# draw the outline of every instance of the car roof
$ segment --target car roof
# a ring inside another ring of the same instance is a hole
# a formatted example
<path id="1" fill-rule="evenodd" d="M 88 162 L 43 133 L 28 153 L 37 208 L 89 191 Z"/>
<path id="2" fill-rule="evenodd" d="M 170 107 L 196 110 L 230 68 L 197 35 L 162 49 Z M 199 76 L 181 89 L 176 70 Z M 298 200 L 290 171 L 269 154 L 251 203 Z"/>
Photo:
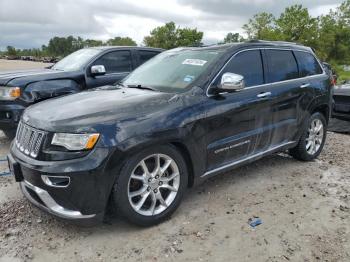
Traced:
<path id="1" fill-rule="evenodd" d="M 223 50 L 232 51 L 236 49 L 247 48 L 281 48 L 304 51 L 313 52 L 312 48 L 296 43 L 291 42 L 277 41 L 252 40 L 252 41 L 223 44 L 218 44 L 206 46 L 198 47 L 186 47 L 178 48 L 176 49 L 183 50 L 197 50 L 201 49 L 214 50 Z"/>
<path id="2" fill-rule="evenodd" d="M 87 47 L 92 49 L 107 50 L 122 49 L 126 49 L 131 50 L 129 49 L 142 50 L 157 51 L 161 52 L 165 50 L 160 48 L 147 47 L 129 46 L 98 46 L 96 47 Z"/>

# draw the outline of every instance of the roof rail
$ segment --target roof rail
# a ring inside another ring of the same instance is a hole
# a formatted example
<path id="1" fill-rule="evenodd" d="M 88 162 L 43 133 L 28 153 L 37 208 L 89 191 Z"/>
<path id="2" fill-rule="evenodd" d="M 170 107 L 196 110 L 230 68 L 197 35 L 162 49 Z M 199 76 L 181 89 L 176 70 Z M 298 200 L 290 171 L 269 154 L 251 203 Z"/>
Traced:
<path id="1" fill-rule="evenodd" d="M 274 41 L 262 40 L 256 39 L 254 40 L 250 40 L 247 42 L 252 43 L 274 43 L 281 44 L 296 45 L 301 45 L 301 44 L 293 42 L 283 41 Z"/>

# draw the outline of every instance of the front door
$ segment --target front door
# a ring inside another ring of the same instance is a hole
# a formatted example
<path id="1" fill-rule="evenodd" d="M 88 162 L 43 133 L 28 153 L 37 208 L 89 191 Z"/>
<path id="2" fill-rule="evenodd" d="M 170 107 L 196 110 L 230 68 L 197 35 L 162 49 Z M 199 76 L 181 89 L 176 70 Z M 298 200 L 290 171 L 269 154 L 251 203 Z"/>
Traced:
<path id="1" fill-rule="evenodd" d="M 272 120 L 270 102 L 271 93 L 269 87 L 265 85 L 264 67 L 261 50 L 253 50 L 241 51 L 232 58 L 214 81 L 212 85 L 219 85 L 222 75 L 227 72 L 239 74 L 245 77 L 246 88 L 233 93 L 227 93 L 209 97 L 208 102 L 208 115 L 206 119 L 207 133 L 207 171 L 210 172 L 246 158 L 254 152 L 268 147 L 267 138 L 272 131 L 267 129 L 271 126 Z"/>
<path id="2" fill-rule="evenodd" d="M 110 85 L 120 81 L 128 75 L 132 70 L 132 58 L 130 50 L 120 50 L 118 51 L 112 51 L 101 56 L 94 61 L 87 70 L 88 70 L 86 84 L 87 88 L 92 88 L 101 86 L 106 85 Z M 98 76 L 91 76 L 90 69 L 92 65 L 103 65 L 106 70 L 106 74 Z"/>

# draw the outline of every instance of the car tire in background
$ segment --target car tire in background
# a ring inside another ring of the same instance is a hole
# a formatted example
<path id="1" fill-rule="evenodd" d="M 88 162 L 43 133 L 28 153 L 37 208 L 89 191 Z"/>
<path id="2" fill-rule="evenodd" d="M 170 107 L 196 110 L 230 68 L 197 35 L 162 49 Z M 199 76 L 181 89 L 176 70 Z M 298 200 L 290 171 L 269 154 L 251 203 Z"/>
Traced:
<path id="1" fill-rule="evenodd" d="M 126 161 L 121 170 L 113 189 L 113 201 L 116 206 L 116 211 L 129 221 L 138 225 L 145 226 L 149 226 L 157 224 L 168 218 L 176 210 L 180 203 L 188 183 L 188 173 L 186 163 L 179 151 L 174 146 L 168 145 L 161 145 L 146 149 L 134 155 Z"/>
<path id="2" fill-rule="evenodd" d="M 289 150 L 290 155 L 299 160 L 306 161 L 310 161 L 318 157 L 322 150 L 326 139 L 327 129 L 327 123 L 325 118 L 322 113 L 316 112 L 309 118 L 307 123 L 304 127 L 304 129 L 297 146 Z"/>

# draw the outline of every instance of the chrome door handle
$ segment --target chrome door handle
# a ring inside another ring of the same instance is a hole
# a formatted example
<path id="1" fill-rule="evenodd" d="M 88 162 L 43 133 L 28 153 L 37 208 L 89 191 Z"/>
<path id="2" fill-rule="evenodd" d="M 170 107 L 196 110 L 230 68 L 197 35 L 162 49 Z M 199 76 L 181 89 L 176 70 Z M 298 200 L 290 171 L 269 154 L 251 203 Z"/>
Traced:
<path id="1" fill-rule="evenodd" d="M 261 93 L 256 96 L 259 98 L 264 98 L 270 96 L 271 96 L 271 92 L 263 92 L 265 93 Z"/>
<path id="2" fill-rule="evenodd" d="M 305 83 L 301 85 L 300 88 L 305 88 L 310 86 L 310 83 Z"/>

